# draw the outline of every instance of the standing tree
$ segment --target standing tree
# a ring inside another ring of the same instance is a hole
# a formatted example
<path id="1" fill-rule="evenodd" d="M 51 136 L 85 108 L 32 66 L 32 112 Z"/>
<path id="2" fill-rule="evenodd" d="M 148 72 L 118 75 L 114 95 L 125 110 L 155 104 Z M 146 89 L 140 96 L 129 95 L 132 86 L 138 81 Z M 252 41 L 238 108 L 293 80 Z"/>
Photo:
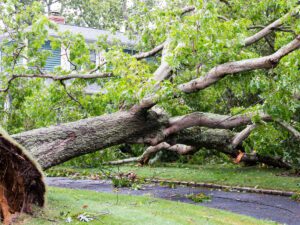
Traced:
<path id="1" fill-rule="evenodd" d="M 99 37 L 99 42 L 88 45 L 80 35 L 61 34 L 60 38 L 48 37 L 48 27 L 55 29 L 55 25 L 50 22 L 41 13 L 43 7 L 35 1 L 28 7 L 18 1 L 10 0 L 0 6 L 3 30 L 9 36 L 1 44 L 2 57 L 0 78 L 2 87 L 0 100 L 3 106 L 8 90 L 13 99 L 11 111 L 0 116 L 6 121 L 1 125 L 11 133 L 17 133 L 12 137 L 27 149 L 44 169 L 57 165 L 75 157 L 124 143 L 149 146 L 141 157 L 113 163 L 133 161 L 147 163 L 150 157 L 158 151 L 167 150 L 182 154 L 193 153 L 202 148 L 217 150 L 245 162 L 254 163 L 260 162 L 269 165 L 288 168 L 299 165 L 299 99 L 297 98 L 300 85 L 298 60 L 300 47 L 298 1 L 258 0 L 245 1 L 195 0 L 186 5 L 186 1 L 168 1 L 151 9 L 145 4 L 135 5 L 135 14 L 130 14 L 128 28 L 137 38 L 139 42 L 135 48 L 141 52 L 135 55 L 127 55 L 118 44 L 108 46 L 103 37 Z M 53 48 L 63 45 L 68 47 L 71 53 L 70 63 L 76 65 L 72 72 L 57 68 L 52 74 L 42 71 L 50 51 L 40 51 L 41 45 L 51 38 Z M 89 52 L 90 50 L 105 51 L 105 64 L 96 66 L 89 63 Z M 84 95 L 86 85 L 94 82 L 101 86 L 97 95 Z M 44 79 L 54 80 L 50 85 L 45 85 Z M 19 64 L 19 60 L 26 60 L 26 64 Z M 33 193 L 41 198 L 43 193 Z M 14 190 L 7 190 L 6 197 Z M 72 80 L 68 85 L 64 84 L 67 80 Z M 13 167 L 10 176 L 14 176 Z M 43 128 L 58 123 L 59 125 Z M 3 154 L 8 150 L 3 147 Z M 150 61 L 144 59 L 154 57 Z M 22 154 L 13 149 L 16 154 Z"/>

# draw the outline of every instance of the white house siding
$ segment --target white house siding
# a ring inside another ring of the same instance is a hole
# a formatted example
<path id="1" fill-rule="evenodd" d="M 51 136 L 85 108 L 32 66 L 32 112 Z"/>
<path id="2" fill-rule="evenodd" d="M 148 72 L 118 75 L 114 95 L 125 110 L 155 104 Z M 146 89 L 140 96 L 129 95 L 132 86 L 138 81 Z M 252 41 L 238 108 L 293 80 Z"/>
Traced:
<path id="1" fill-rule="evenodd" d="M 61 65 L 62 69 L 67 71 L 71 70 L 71 65 L 68 59 L 69 53 L 70 55 L 69 50 L 65 50 L 67 49 L 63 46 L 61 48 Z"/>

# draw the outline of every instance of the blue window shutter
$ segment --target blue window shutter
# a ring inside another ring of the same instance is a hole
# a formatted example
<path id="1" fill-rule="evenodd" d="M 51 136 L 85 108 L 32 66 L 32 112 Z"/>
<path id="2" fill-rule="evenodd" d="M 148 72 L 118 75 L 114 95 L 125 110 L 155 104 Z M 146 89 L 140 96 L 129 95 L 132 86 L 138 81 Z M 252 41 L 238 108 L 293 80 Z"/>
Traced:
<path id="1" fill-rule="evenodd" d="M 54 68 L 61 65 L 61 49 L 59 48 L 54 50 L 51 48 L 50 41 L 46 41 L 42 48 L 42 50 L 48 50 L 52 51 L 52 55 L 47 58 L 45 67 L 44 68 L 45 71 L 49 71 L 50 72 L 54 70 Z"/>

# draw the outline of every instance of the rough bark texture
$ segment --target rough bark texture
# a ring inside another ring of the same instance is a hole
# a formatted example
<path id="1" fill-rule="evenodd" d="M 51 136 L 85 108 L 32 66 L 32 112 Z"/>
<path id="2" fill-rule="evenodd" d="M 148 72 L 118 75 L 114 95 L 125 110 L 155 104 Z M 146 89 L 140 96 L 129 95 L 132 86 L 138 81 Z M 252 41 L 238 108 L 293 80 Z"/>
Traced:
<path id="1" fill-rule="evenodd" d="M 78 121 L 51 127 L 38 129 L 14 135 L 12 137 L 29 150 L 44 170 L 45 169 L 60 164 L 72 158 L 106 148 L 110 146 L 116 145 L 127 142 L 137 142 L 150 134 L 159 130 L 163 124 L 159 117 L 154 113 L 136 114 L 129 111 L 124 111 L 116 113 Z"/>
<path id="2" fill-rule="evenodd" d="M 147 163 L 152 154 L 154 154 L 163 149 L 169 148 L 170 146 L 174 146 L 179 143 L 188 146 L 193 146 L 191 150 L 202 148 L 215 149 L 225 151 L 231 143 L 231 139 L 236 135 L 231 131 L 218 129 L 206 129 L 198 127 L 194 127 L 182 131 L 178 133 L 169 136 L 164 142 L 152 147 L 152 146 L 148 148 L 148 152 L 145 151 L 145 153 L 139 157 L 135 157 L 127 159 L 110 162 L 107 164 L 113 165 L 122 164 L 126 163 L 139 162 L 143 164 Z M 187 154 L 187 152 L 184 153 Z"/>
<path id="3" fill-rule="evenodd" d="M 37 129 L 19 134 L 13 135 L 16 140 L 28 149 L 37 160 L 40 165 L 44 169 L 60 164 L 72 158 L 123 143 L 138 143 L 154 145 L 159 145 L 158 139 L 172 146 L 179 144 L 190 146 L 192 150 L 201 148 L 214 149 L 220 151 L 233 157 L 237 157 L 239 153 L 238 149 L 243 149 L 236 144 L 233 148 L 232 144 L 237 134 L 227 129 L 246 124 L 251 122 L 250 118 L 245 116 L 237 117 L 231 117 L 219 115 L 203 113 L 195 113 L 187 116 L 170 119 L 163 115 L 159 115 L 152 111 L 137 110 L 134 106 L 131 111 L 124 111 L 111 114 L 46 128 Z M 269 165 L 290 168 L 279 159 L 264 157 L 254 154 L 250 155 L 244 154 L 242 161 L 253 164 L 259 162 L 265 163 Z M 214 128 L 226 128 L 224 129 L 207 129 L 199 127 L 199 125 Z M 185 129 L 174 129 L 174 125 L 181 127 L 183 121 Z M 171 128 L 173 132 L 164 133 Z M 269 120 L 269 116 L 266 116 L 265 120 Z M 132 162 L 132 160 L 124 160 L 127 162 Z M 189 126 L 185 125 L 192 121 Z"/>
<path id="4" fill-rule="evenodd" d="M 229 130 L 221 129 L 210 129 L 198 127 L 193 127 L 188 129 L 181 131 L 166 138 L 165 142 L 163 142 L 155 146 L 150 146 L 141 156 L 120 160 L 109 162 L 106 164 L 113 165 L 118 165 L 128 163 L 132 163 L 137 162 L 141 164 L 147 164 L 152 156 L 156 154 L 162 150 L 172 151 L 182 155 L 189 154 L 193 154 L 202 148 L 211 149 L 221 152 L 235 158 L 239 156 L 241 151 L 243 151 L 243 147 L 240 145 L 233 146 L 234 141 L 239 134 Z M 267 156 L 263 156 L 256 153 L 248 154 L 244 152 L 242 156 L 238 161 L 251 165 L 259 163 L 263 163 L 267 165 L 282 168 L 290 169 L 292 167 L 287 163 L 283 162 L 281 158 L 274 158 Z"/>
<path id="5" fill-rule="evenodd" d="M 232 147 L 232 142 L 238 134 L 229 130 L 217 129 L 208 129 L 197 127 L 184 130 L 177 134 L 173 135 L 169 138 L 168 143 L 174 142 L 192 146 L 196 147 L 197 149 L 205 147 L 209 149 L 213 149 L 231 156 L 231 157 L 236 158 L 240 154 L 240 150 L 243 150 L 243 146 L 239 145 L 235 148 Z M 259 163 L 263 163 L 267 165 L 282 168 L 290 169 L 292 166 L 285 162 L 280 158 L 275 158 L 268 156 L 264 156 L 257 153 L 246 154 L 245 152 L 240 161 L 251 165 Z"/>
<path id="6" fill-rule="evenodd" d="M 0 130 L 0 156 L 1 154 L 0 163 L 0 214 L 4 224 L 10 224 L 12 214 L 19 212 L 31 213 L 33 204 L 42 207 L 44 204 L 45 186 L 42 173 L 37 164 L 31 158 L 25 149 L 18 144 L 4 132 Z"/>

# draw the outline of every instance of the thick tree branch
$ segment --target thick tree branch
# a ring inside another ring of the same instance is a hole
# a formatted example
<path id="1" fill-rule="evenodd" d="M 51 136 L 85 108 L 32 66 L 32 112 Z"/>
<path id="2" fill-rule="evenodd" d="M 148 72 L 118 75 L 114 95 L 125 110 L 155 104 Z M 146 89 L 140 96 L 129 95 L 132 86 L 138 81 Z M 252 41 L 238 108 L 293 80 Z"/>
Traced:
<path id="1" fill-rule="evenodd" d="M 163 142 L 155 146 L 152 146 L 148 147 L 140 157 L 138 157 L 139 159 L 138 161 L 142 164 L 147 164 L 150 159 L 151 155 L 152 155 L 164 149 L 168 149 L 170 146 L 171 145 L 165 142 Z"/>
<path id="2" fill-rule="evenodd" d="M 196 112 L 184 116 L 174 117 L 169 119 L 169 122 L 165 129 L 163 129 L 161 133 L 158 133 L 155 137 L 144 140 L 144 142 L 153 146 L 165 140 L 169 136 L 173 134 L 177 133 L 185 129 L 197 126 L 216 129 L 230 129 L 247 125 L 253 121 L 251 121 L 252 115 L 240 115 L 232 116 L 215 114 L 211 113 L 200 112 Z M 269 115 L 261 114 L 260 116 L 261 120 L 266 121 L 273 121 Z"/>
<path id="3" fill-rule="evenodd" d="M 143 52 L 133 55 L 133 57 L 137 59 L 138 60 L 139 60 L 153 56 L 154 56 L 159 52 L 163 50 L 165 43 L 163 43 L 159 45 L 151 50 L 147 52 Z"/>
<path id="4" fill-rule="evenodd" d="M 276 121 L 279 125 L 285 129 L 291 134 L 299 141 L 300 141 L 300 132 L 298 131 L 292 126 L 286 122 L 284 121 L 276 120 Z"/>
<path id="5" fill-rule="evenodd" d="M 158 67 L 154 73 L 154 80 L 158 81 L 157 82 L 157 85 L 162 81 L 168 78 L 171 74 L 172 70 L 167 61 L 166 62 L 166 58 L 168 55 L 169 51 L 168 47 L 169 47 L 170 40 L 169 39 L 164 43 L 164 47 L 162 52 L 161 63 L 159 67 Z"/>
<path id="6" fill-rule="evenodd" d="M 285 17 L 289 16 L 291 14 L 287 14 L 282 18 L 278 19 L 272 23 L 265 27 L 261 30 L 255 34 L 247 38 L 246 38 L 245 42 L 245 46 L 248 46 L 252 44 L 257 42 L 266 36 L 273 32 L 273 30 L 274 30 L 284 24 L 283 23 Z"/>
<path id="7" fill-rule="evenodd" d="M 251 123 L 251 115 L 240 115 L 232 116 L 215 114 L 211 113 L 196 112 L 188 115 L 183 116 L 179 117 L 171 118 L 169 123 L 169 127 L 164 130 L 163 135 L 168 136 L 174 133 L 176 133 L 184 129 L 195 126 L 199 126 L 211 128 L 226 129 L 230 129 L 241 126 Z M 272 118 L 270 116 L 262 114 L 260 116 L 262 120 L 267 121 L 272 121 Z"/>
<path id="8" fill-rule="evenodd" d="M 177 153 L 182 155 L 187 154 L 194 154 L 198 150 L 202 148 L 212 149 L 230 156 L 231 157 L 236 158 L 240 154 L 240 150 L 243 147 L 238 144 L 239 148 L 232 148 L 232 140 L 239 136 L 239 133 L 235 133 L 228 130 L 218 129 L 209 129 L 197 127 L 193 127 L 179 132 L 168 137 L 165 142 L 163 142 L 155 146 L 152 146 L 146 149 L 142 155 L 138 157 L 134 157 L 126 159 L 114 161 L 106 163 L 112 165 L 119 165 L 121 164 L 138 162 L 142 164 L 146 164 L 152 156 L 162 150 L 173 151 Z M 240 161 L 250 165 L 259 163 L 263 163 L 267 165 L 277 167 L 290 169 L 291 167 L 288 163 L 284 162 L 281 158 L 275 158 L 268 156 L 263 156 L 257 153 L 244 153 Z M 176 144 L 181 143 L 183 144 Z"/>
<path id="9" fill-rule="evenodd" d="M 280 60 L 285 56 L 296 50 L 300 47 L 300 36 L 297 36 L 294 40 L 271 55 L 259 58 L 249 59 L 234 62 L 230 62 L 223 64 L 219 65 L 213 68 L 204 76 L 193 80 L 187 83 L 179 85 L 178 88 L 182 91 L 186 93 L 190 93 L 198 91 L 206 88 L 217 82 L 223 78 L 227 75 L 232 74 L 236 74 L 242 72 L 259 69 L 268 69 L 276 67 Z"/>
<path id="10" fill-rule="evenodd" d="M 154 155 L 160 151 L 162 150 L 166 150 L 178 153 L 178 154 L 183 155 L 188 154 L 196 150 L 194 147 L 181 144 L 179 144 L 171 145 L 166 142 L 163 142 L 155 146 L 151 146 L 146 149 L 142 155 L 138 157 L 134 157 L 126 159 L 121 160 L 111 161 L 104 164 L 111 165 L 119 165 L 129 163 L 138 162 L 142 164 L 143 165 L 148 163 L 152 155 Z"/>
<path id="11" fill-rule="evenodd" d="M 150 109 L 155 105 L 156 105 L 156 104 L 155 100 L 154 102 L 155 96 L 150 96 L 152 97 L 148 97 L 143 99 L 142 100 L 139 104 L 133 106 L 130 110 L 132 113 L 136 114 L 145 112 Z"/>
<path id="12" fill-rule="evenodd" d="M 298 14 L 299 6 L 295 8 L 290 12 L 286 14 L 282 17 L 276 20 L 272 23 L 265 27 L 260 31 L 253 35 L 245 39 L 245 46 L 248 46 L 254 43 L 255 43 L 268 35 L 273 31 L 279 29 L 280 31 L 280 26 L 282 26 L 286 19 L 290 17 L 290 16 L 294 16 Z M 290 30 L 289 31 L 290 33 Z"/>
<path id="13" fill-rule="evenodd" d="M 99 74 L 73 74 L 58 76 L 60 75 L 41 74 L 25 75 L 27 74 L 12 75 L 10 79 L 7 81 L 7 85 L 5 88 L 1 89 L 0 88 L 0 92 L 7 92 L 9 89 L 11 84 L 15 79 L 26 78 L 32 79 L 36 78 L 51 79 L 55 81 L 63 81 L 73 79 L 89 79 L 104 78 L 108 78 L 113 76 L 113 74 L 111 73 L 103 73 Z"/>
<path id="14" fill-rule="evenodd" d="M 234 149 L 244 141 L 251 133 L 257 126 L 256 124 L 250 124 L 252 125 L 247 125 L 247 127 L 235 136 L 232 141 L 232 148 Z"/>
<path id="15" fill-rule="evenodd" d="M 232 148 L 232 140 L 240 134 L 236 133 L 229 130 L 219 129 L 210 129 L 198 127 L 194 127 L 192 128 L 186 129 L 167 137 L 166 141 L 172 145 L 174 145 L 177 143 L 181 143 L 185 145 L 192 146 L 197 150 L 203 148 L 212 149 L 230 156 L 236 158 L 240 154 L 239 150 L 243 150 L 243 146 L 238 145 L 236 149 Z M 255 153 L 247 154 L 249 153 L 244 153 L 240 161 L 250 165 L 259 163 L 263 163 L 267 165 L 282 168 L 290 169 L 291 165 L 285 162 L 280 158 L 273 157 L 260 155 L 259 153 Z M 196 151 L 192 151 L 191 153 L 197 152 Z"/>
<path id="16" fill-rule="evenodd" d="M 187 128 L 198 126 L 216 129 L 230 129 L 242 126 L 248 125 L 243 131 L 239 133 L 233 138 L 232 143 L 232 147 L 235 148 L 247 138 L 250 134 L 256 127 L 256 124 L 247 125 L 253 122 L 251 120 L 253 115 L 240 115 L 232 116 L 215 114 L 211 113 L 196 112 L 184 116 L 171 118 L 169 119 L 169 123 L 167 128 L 163 130 L 163 136 L 166 137 L 175 133 L 177 133 Z M 260 117 L 262 121 L 269 122 L 276 122 L 293 135 L 296 139 L 300 141 L 300 132 L 298 131 L 292 126 L 284 121 L 277 120 L 273 120 L 272 117 L 266 114 L 261 114 Z"/>

